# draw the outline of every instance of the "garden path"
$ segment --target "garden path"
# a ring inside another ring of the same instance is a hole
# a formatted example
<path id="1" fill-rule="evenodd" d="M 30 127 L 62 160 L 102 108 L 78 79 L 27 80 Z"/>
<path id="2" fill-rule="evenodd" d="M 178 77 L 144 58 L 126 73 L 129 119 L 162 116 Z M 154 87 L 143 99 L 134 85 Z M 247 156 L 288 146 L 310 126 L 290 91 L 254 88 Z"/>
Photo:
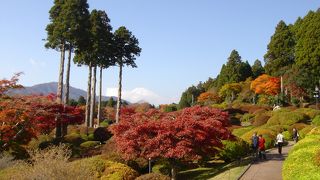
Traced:
<path id="1" fill-rule="evenodd" d="M 294 143 L 290 141 L 288 145 L 283 147 L 282 151 L 282 155 L 278 154 L 278 149 L 276 148 L 272 149 L 266 154 L 267 158 L 267 160 L 258 160 L 253 163 L 240 179 L 241 180 L 281 180 L 282 178 L 282 166 L 283 162 L 288 155 L 288 151 L 292 148 L 293 144 Z"/>

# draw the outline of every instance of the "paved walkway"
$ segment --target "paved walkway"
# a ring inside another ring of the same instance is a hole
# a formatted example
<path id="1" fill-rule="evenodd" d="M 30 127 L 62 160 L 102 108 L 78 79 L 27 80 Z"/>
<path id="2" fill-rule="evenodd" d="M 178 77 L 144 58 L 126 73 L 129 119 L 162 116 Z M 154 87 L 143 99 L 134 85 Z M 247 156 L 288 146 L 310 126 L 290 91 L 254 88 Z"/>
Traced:
<path id="1" fill-rule="evenodd" d="M 242 177 L 241 180 L 281 180 L 282 178 L 281 172 L 282 170 L 282 164 L 284 160 L 287 156 L 290 149 L 293 145 L 292 141 L 288 145 L 282 148 L 282 155 L 278 154 L 278 150 L 275 148 L 269 151 L 266 156 L 267 156 L 267 160 L 259 160 L 257 161 L 253 164 L 251 166 Z"/>

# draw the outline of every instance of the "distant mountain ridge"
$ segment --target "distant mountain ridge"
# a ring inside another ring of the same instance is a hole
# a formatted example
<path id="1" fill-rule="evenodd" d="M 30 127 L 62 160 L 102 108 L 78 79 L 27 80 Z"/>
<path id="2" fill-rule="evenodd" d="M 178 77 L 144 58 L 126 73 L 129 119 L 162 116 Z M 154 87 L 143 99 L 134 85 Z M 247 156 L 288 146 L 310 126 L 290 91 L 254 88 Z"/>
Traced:
<path id="1" fill-rule="evenodd" d="M 52 93 L 56 94 L 57 90 L 58 84 L 57 82 L 48 82 L 50 83 L 45 83 L 39 84 L 21 89 L 17 89 L 11 90 L 6 94 L 11 95 L 33 95 L 31 94 L 38 95 L 47 95 Z M 87 92 L 81 89 L 80 89 L 70 86 L 70 95 L 69 93 L 70 99 L 78 100 L 79 97 L 82 96 L 86 98 L 87 94 Z M 110 97 L 104 96 L 102 96 L 102 100 L 105 101 L 109 100 Z M 115 100 L 117 98 L 115 97 L 111 97 Z"/>

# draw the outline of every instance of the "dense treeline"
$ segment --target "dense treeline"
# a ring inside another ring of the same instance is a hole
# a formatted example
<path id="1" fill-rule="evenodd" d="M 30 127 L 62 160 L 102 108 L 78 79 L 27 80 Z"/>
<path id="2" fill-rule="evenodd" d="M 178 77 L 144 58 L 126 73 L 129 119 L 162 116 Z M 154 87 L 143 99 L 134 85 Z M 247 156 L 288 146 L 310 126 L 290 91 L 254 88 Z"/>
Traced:
<path id="1" fill-rule="evenodd" d="M 216 78 L 210 78 L 204 83 L 200 82 L 197 86 L 193 86 L 189 88 L 182 94 L 179 105 L 180 108 L 192 106 L 191 102 L 200 104 L 204 101 L 203 97 L 210 97 L 206 94 L 197 102 L 199 96 L 205 92 L 211 92 L 210 96 L 214 103 L 220 103 L 217 96 L 228 102 L 236 100 L 243 102 L 249 102 L 254 103 L 259 102 L 258 99 L 269 99 L 263 103 L 275 104 L 275 102 L 290 103 L 298 103 L 312 101 L 312 95 L 316 86 L 319 86 L 320 76 L 320 23 L 320 9 L 316 11 L 311 11 L 303 18 L 299 17 L 294 24 L 287 24 L 282 20 L 278 23 L 267 47 L 267 51 L 264 57 L 264 67 L 260 61 L 256 59 L 252 66 L 246 61 L 242 60 L 238 51 L 233 50 L 228 58 L 227 63 L 222 66 L 220 72 Z M 251 82 L 264 73 L 270 76 L 262 77 L 266 80 L 270 81 L 269 85 L 278 84 L 280 88 L 272 89 L 277 91 L 276 96 L 270 101 L 270 94 L 259 94 L 251 86 Z M 282 84 L 277 82 L 282 78 Z M 280 78 L 277 80 L 271 77 Z"/>

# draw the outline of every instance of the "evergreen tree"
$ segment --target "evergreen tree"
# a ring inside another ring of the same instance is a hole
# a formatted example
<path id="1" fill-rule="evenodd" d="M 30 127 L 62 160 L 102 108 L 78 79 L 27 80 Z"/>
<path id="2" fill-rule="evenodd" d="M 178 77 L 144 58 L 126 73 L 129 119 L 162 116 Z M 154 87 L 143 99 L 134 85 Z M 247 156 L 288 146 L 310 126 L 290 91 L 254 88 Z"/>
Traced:
<path id="1" fill-rule="evenodd" d="M 265 67 L 266 73 L 271 75 L 274 76 L 278 76 L 282 75 L 288 70 L 291 68 L 292 64 L 294 64 L 294 58 L 295 60 L 294 54 L 295 42 L 293 33 L 290 30 L 289 25 L 288 27 L 284 21 L 280 21 L 277 26 L 275 32 L 271 38 L 270 42 L 267 47 L 268 51 L 267 52 L 264 56 L 265 62 Z"/>
<path id="2" fill-rule="evenodd" d="M 196 104 L 197 103 L 197 99 L 201 93 L 205 92 L 205 90 L 202 83 L 201 82 L 196 86 L 192 86 L 188 88 L 185 92 L 183 92 L 179 102 L 179 109 L 182 109 L 186 107 L 190 107 Z"/>
<path id="3" fill-rule="evenodd" d="M 107 106 L 112 107 L 114 107 L 116 105 L 116 101 L 113 101 L 115 100 L 111 97 L 110 97 L 107 103 Z"/>
<path id="4" fill-rule="evenodd" d="M 316 13 L 311 11 L 304 17 L 302 21 L 297 28 L 297 42 L 295 54 L 296 56 L 296 66 L 300 71 L 304 70 L 307 75 L 307 79 L 313 80 L 305 86 L 309 91 L 309 92 L 313 90 L 316 85 L 319 85 L 320 76 L 319 72 L 320 72 L 320 34 L 320 14 L 319 9 Z"/>
<path id="5" fill-rule="evenodd" d="M 263 72 L 265 72 L 260 60 L 256 59 L 258 60 L 255 60 L 255 61 L 251 69 L 252 69 L 253 77 L 254 79 L 263 74 L 265 73 Z"/>
<path id="6" fill-rule="evenodd" d="M 126 29 L 127 28 L 123 26 L 121 27 L 115 31 L 114 36 L 116 49 L 115 53 L 116 59 L 116 63 L 119 67 L 119 81 L 118 98 L 117 102 L 116 119 L 116 123 L 118 123 L 120 114 L 121 102 L 122 81 L 122 70 L 124 65 L 130 66 L 134 68 L 137 67 L 136 62 L 135 64 L 136 56 L 140 56 L 141 48 L 140 49 L 139 44 L 138 40 L 130 31 Z"/>
<path id="7" fill-rule="evenodd" d="M 222 87 L 225 84 L 230 83 L 234 83 L 238 82 L 243 81 L 247 78 L 251 76 L 252 76 L 251 66 L 250 66 L 248 62 L 242 62 L 241 57 L 237 51 L 235 50 L 233 50 L 230 55 L 226 64 L 223 65 L 220 72 L 217 85 L 218 87 Z"/>
<path id="8" fill-rule="evenodd" d="M 84 97 L 83 96 L 79 96 L 78 101 L 78 105 L 85 105 L 86 103 L 86 101 Z"/>

